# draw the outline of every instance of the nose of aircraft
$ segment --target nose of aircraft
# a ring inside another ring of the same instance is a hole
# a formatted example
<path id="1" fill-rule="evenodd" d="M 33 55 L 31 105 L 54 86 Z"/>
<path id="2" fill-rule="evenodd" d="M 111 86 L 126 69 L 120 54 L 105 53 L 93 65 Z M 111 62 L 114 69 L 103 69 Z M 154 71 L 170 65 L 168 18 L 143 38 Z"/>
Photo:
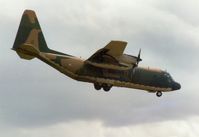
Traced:
<path id="1" fill-rule="evenodd" d="M 175 82 L 174 83 L 172 89 L 174 90 L 178 90 L 182 87 L 181 86 L 179 83 Z"/>

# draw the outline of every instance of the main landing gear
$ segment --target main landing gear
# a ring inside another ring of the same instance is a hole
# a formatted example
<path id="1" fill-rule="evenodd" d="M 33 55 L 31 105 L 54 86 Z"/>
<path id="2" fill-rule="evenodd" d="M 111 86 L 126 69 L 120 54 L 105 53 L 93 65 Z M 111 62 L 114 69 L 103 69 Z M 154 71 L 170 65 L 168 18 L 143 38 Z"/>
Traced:
<path id="1" fill-rule="evenodd" d="M 101 84 L 97 83 L 94 83 L 94 87 L 96 90 L 100 90 L 102 87 L 104 91 L 107 92 L 112 88 L 112 85 L 109 85 L 105 83 Z"/>
<path id="2" fill-rule="evenodd" d="M 156 94 L 157 97 L 161 97 L 162 96 L 162 92 L 161 91 L 157 91 Z"/>

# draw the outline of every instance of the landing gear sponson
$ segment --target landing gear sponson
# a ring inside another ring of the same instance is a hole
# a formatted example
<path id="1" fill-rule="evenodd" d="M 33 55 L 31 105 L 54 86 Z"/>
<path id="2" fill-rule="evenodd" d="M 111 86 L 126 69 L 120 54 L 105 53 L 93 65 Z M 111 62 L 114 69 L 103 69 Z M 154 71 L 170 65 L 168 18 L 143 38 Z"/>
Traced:
<path id="1" fill-rule="evenodd" d="M 106 83 L 101 84 L 97 83 L 94 83 L 94 88 L 97 90 L 101 90 L 103 88 L 104 91 L 106 92 L 110 91 L 110 90 L 112 87 L 112 85 L 104 84 Z M 162 92 L 161 91 L 157 91 L 156 94 L 157 97 L 161 97 L 162 96 Z"/>
<path id="2" fill-rule="evenodd" d="M 110 90 L 112 87 L 112 85 L 104 84 L 106 83 L 101 84 L 97 83 L 94 83 L 94 88 L 97 90 L 101 90 L 103 88 L 104 91 L 106 92 L 110 91 Z M 161 97 L 162 96 L 162 92 L 161 91 L 157 91 L 156 94 L 157 97 Z"/>

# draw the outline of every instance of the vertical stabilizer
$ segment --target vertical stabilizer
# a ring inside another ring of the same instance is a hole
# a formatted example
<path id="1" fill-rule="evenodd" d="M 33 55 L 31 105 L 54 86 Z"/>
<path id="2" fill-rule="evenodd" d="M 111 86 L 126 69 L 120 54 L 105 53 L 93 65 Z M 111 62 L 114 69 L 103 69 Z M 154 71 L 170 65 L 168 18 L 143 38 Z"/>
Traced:
<path id="1" fill-rule="evenodd" d="M 22 17 L 18 31 L 16 37 L 14 44 L 12 49 L 16 51 L 21 58 L 27 59 L 31 59 L 35 57 L 35 55 L 39 53 L 40 52 L 47 52 L 51 49 L 48 48 L 45 40 L 40 26 L 38 20 L 34 11 L 30 10 L 25 10 L 22 16 Z"/>

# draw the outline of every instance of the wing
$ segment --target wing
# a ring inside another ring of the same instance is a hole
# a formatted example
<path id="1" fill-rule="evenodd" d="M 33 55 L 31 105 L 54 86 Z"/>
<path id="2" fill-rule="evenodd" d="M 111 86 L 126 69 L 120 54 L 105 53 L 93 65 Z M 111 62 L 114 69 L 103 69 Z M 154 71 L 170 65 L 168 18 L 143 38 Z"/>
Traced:
<path id="1" fill-rule="evenodd" d="M 122 55 L 126 47 L 127 43 L 128 42 L 120 41 L 112 41 L 103 48 L 108 50 L 107 54 L 108 54 L 114 57 L 118 57 Z"/>
<path id="2" fill-rule="evenodd" d="M 88 60 L 89 61 L 99 63 L 112 63 L 114 64 L 118 62 L 117 59 L 119 57 L 122 55 L 123 55 L 123 53 L 127 44 L 127 42 L 119 41 L 112 41 L 103 48 L 99 50 L 91 56 Z"/>
<path id="3" fill-rule="evenodd" d="M 137 61 L 137 57 L 125 54 L 123 54 L 124 51 L 127 44 L 127 42 L 121 41 L 112 41 L 103 48 L 94 53 L 91 57 L 86 60 L 86 63 L 93 65 L 97 67 L 107 68 L 114 69 L 129 69 L 136 65 Z"/>

